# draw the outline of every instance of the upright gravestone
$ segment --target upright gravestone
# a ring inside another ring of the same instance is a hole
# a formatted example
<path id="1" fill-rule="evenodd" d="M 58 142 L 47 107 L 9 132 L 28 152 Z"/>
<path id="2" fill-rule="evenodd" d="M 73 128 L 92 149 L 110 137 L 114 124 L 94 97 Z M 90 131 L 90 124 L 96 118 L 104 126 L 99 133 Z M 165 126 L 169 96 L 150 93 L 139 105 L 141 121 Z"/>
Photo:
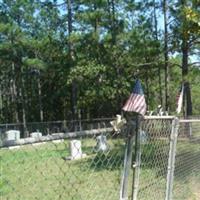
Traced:
<path id="1" fill-rule="evenodd" d="M 6 131 L 5 134 L 4 144 L 7 145 L 11 145 L 15 143 L 15 141 L 19 140 L 20 138 L 20 131 L 18 130 L 8 130 L 10 131 Z"/>
<path id="2" fill-rule="evenodd" d="M 105 135 L 100 135 L 96 137 L 96 141 L 97 141 L 95 149 L 96 152 L 104 152 L 108 150 L 108 148 L 107 139 Z"/>
<path id="3" fill-rule="evenodd" d="M 82 158 L 86 156 L 87 155 L 82 153 L 81 145 L 81 141 L 79 140 L 73 140 L 71 141 L 70 142 L 70 150 L 71 156 L 68 158 L 71 160 L 78 159 Z"/>
<path id="4" fill-rule="evenodd" d="M 18 130 L 8 130 L 10 131 L 6 131 L 6 139 L 9 140 L 19 140 L 20 138 L 20 131 Z"/>
<path id="5" fill-rule="evenodd" d="M 33 132 L 29 135 L 33 138 L 37 138 L 38 140 L 41 136 L 42 138 L 42 133 L 38 131 L 34 132 Z"/>

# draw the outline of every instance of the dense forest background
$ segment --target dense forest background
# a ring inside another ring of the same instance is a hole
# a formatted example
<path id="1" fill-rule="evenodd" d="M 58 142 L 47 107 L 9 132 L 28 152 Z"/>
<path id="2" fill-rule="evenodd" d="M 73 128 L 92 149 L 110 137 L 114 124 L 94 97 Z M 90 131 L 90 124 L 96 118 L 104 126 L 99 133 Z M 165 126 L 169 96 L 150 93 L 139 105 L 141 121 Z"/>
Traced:
<path id="1" fill-rule="evenodd" d="M 149 111 L 153 110 L 160 104 L 171 114 L 175 113 L 176 107 L 176 97 L 182 83 L 184 87 L 184 104 L 183 115 L 199 114 L 200 108 L 200 0 L 194 0 L 93 0 L 0 0 L 0 123 L 15 122 L 48 121 L 68 119 L 110 117 L 121 111 L 121 107 L 131 92 L 135 78 L 141 78 Z"/>

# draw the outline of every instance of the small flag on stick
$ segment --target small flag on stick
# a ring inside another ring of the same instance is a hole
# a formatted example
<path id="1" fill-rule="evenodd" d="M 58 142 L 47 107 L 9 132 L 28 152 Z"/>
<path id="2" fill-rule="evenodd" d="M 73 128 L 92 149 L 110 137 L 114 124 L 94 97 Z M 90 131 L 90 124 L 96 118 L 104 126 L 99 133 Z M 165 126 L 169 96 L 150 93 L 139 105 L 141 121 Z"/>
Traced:
<path id="1" fill-rule="evenodd" d="M 177 109 L 176 110 L 178 114 L 180 113 L 182 108 L 183 102 L 184 87 L 183 83 L 182 85 L 177 96 Z"/>
<path id="2" fill-rule="evenodd" d="M 133 90 L 130 96 L 126 102 L 122 109 L 125 111 L 130 112 L 135 112 L 140 114 L 144 116 L 146 112 L 146 106 L 147 108 L 146 104 L 144 94 L 140 81 L 137 79 Z"/>

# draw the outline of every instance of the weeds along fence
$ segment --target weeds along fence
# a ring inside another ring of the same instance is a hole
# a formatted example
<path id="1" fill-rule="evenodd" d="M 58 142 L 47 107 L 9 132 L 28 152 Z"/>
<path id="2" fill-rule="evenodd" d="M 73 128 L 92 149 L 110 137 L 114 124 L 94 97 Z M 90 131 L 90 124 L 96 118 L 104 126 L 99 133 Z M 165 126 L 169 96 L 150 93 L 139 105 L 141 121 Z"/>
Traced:
<path id="1" fill-rule="evenodd" d="M 3 147 L 0 150 L 0 200 L 37 200 L 42 199 L 53 200 L 57 199 L 62 200 L 100 200 L 104 199 L 109 200 L 173 200 L 200 200 L 200 195 L 199 191 L 200 185 L 200 120 L 196 119 L 177 119 L 172 116 L 160 117 L 155 116 L 151 117 L 146 116 L 140 123 L 136 123 L 135 119 L 128 121 L 120 132 L 114 132 L 110 124 L 111 119 L 105 119 L 85 120 L 73 122 L 61 122 L 33 123 L 27 124 L 26 129 L 28 133 L 27 138 L 21 135 L 24 142 L 18 143 L 10 143 L 18 146 Z M 21 130 L 20 126 L 8 124 L 6 125 L 0 125 L 1 129 L 1 134 L 9 130 L 14 129 Z M 31 133 L 37 131 L 43 132 L 43 136 L 30 142 Z"/>

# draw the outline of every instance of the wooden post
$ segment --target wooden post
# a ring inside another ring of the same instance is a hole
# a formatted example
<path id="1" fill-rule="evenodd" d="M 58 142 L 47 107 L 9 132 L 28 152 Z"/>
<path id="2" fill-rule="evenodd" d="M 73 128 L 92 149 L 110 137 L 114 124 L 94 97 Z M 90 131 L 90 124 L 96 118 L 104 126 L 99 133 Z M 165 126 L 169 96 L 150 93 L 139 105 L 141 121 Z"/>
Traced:
<path id="1" fill-rule="evenodd" d="M 133 145 L 134 139 L 134 135 L 135 129 L 134 131 L 135 125 L 135 119 L 131 119 L 133 120 L 128 120 L 128 128 L 127 132 L 128 136 L 126 143 L 126 146 L 124 158 L 124 166 L 121 181 L 120 196 L 120 200 L 128 200 L 128 180 L 129 174 L 131 167 L 132 161 Z"/>
<path id="2" fill-rule="evenodd" d="M 137 116 L 136 119 L 136 129 L 135 133 L 136 131 L 135 138 L 135 157 L 133 167 L 134 171 L 133 172 L 133 179 L 132 196 L 132 200 L 137 200 L 137 197 L 139 189 L 139 177 L 140 171 L 141 157 L 141 153 L 140 136 L 140 129 L 139 131 L 140 123 L 140 116 Z"/>

